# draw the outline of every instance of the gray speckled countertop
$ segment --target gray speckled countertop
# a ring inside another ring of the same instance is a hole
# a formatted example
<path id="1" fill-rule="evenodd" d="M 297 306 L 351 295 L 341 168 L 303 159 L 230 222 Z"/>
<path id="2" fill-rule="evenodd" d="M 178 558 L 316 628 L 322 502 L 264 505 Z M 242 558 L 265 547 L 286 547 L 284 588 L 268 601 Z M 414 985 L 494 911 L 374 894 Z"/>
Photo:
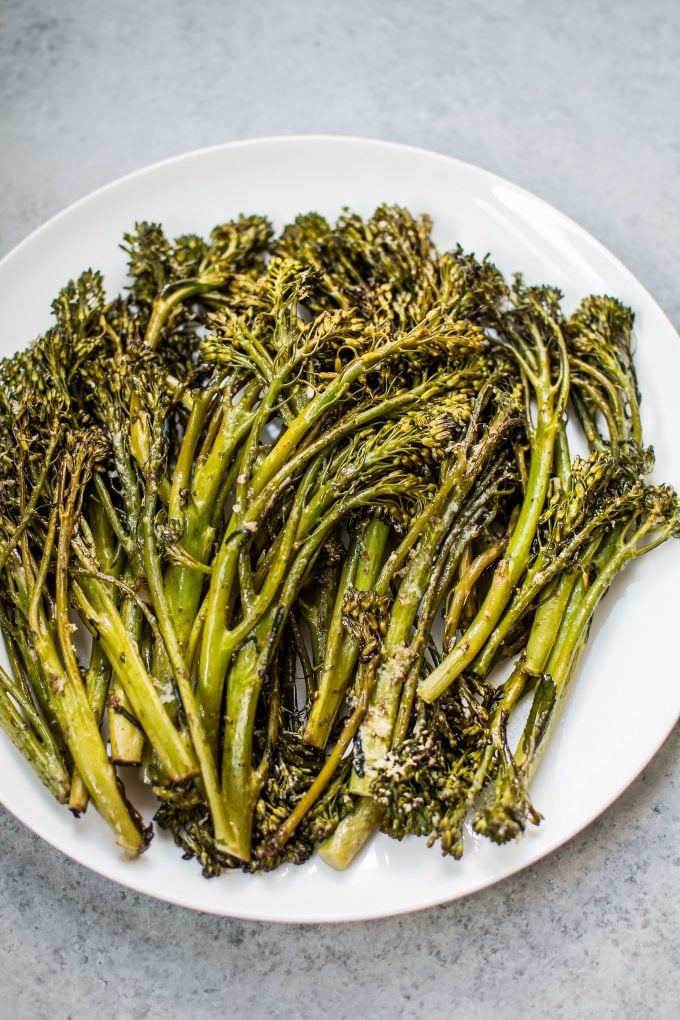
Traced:
<path id="1" fill-rule="evenodd" d="M 678 118 L 680 5 L 669 0 L 572 0 L 488 0 L 484 3 L 384 0 L 217 2 L 66 0 L 0 0 L 0 255 L 69 202 L 129 170 L 190 148 L 256 135 L 314 132 L 357 134 L 413 143 L 479 163 L 538 193 L 594 232 L 644 282 L 676 324 L 680 321 L 680 231 Z M 432 1017 L 452 1012 L 475 1017 L 676 1018 L 680 999 L 679 851 L 680 797 L 677 729 L 633 787 L 589 829 L 535 867 L 464 901 L 398 919 L 326 928 L 245 923 L 191 913 L 123 890 L 64 858 L 0 810 L 0 1015 L 16 1019 L 108 1017 Z"/>

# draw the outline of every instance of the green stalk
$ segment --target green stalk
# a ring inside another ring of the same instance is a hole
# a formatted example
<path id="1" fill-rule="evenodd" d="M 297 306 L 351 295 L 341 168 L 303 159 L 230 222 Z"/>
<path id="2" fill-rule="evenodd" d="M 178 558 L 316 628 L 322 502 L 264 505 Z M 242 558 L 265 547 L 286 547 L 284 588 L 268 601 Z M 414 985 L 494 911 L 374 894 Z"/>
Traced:
<path id="1" fill-rule="evenodd" d="M 563 575 L 553 583 L 536 613 L 525 652 L 518 659 L 510 676 L 499 689 L 489 724 L 489 742 L 469 775 L 469 767 L 465 759 L 461 763 L 461 773 L 464 778 L 463 793 L 446 814 L 440 832 L 443 850 L 459 858 L 463 852 L 462 823 L 495 769 L 497 786 L 505 795 L 511 820 L 522 829 L 527 816 L 537 823 L 541 819 L 531 806 L 517 761 L 512 758 L 507 747 L 506 730 L 508 717 L 520 699 L 531 686 L 537 685 L 530 719 L 536 718 L 536 707 L 543 702 L 546 686 L 553 683 L 543 672 L 562 625 L 568 616 L 572 593 L 582 581 L 582 574 Z M 505 833 L 502 826 L 492 832 L 497 842 L 506 842 L 518 829 L 509 827 Z M 475 831 L 491 833 L 483 810 L 475 818 Z M 599 539 L 593 543 L 583 559 L 584 568 L 599 544 Z"/>
<path id="2" fill-rule="evenodd" d="M 260 668 L 260 650 L 255 636 L 243 646 L 229 675 L 224 726 L 224 749 L 222 763 L 222 787 L 226 820 L 223 841 L 228 852 L 244 861 L 249 861 L 251 853 L 251 838 L 254 808 L 265 778 L 260 768 L 253 767 L 253 732 L 255 715 L 263 678 Z"/>
<path id="3" fill-rule="evenodd" d="M 368 746 L 372 750 L 371 761 L 381 761 L 373 755 L 387 754 L 390 749 L 399 745 L 406 737 L 410 726 L 418 679 L 427 641 L 434 618 L 450 584 L 461 555 L 471 539 L 472 521 L 460 534 L 457 529 L 449 533 L 436 563 L 432 563 L 430 579 L 422 599 L 422 608 L 416 631 L 410 643 L 410 656 L 405 665 L 407 670 L 403 685 L 398 691 L 392 729 L 388 737 L 384 735 L 376 751 L 375 744 Z M 353 772 L 349 788 L 358 795 L 354 812 L 342 821 L 337 829 L 322 845 L 319 852 L 326 863 L 338 870 L 343 870 L 349 866 L 380 824 L 384 809 L 370 797 L 370 789 L 376 774 L 366 775 L 367 754 L 362 742 L 364 778 L 369 780 L 364 784 L 357 781 Z"/>
<path id="4" fill-rule="evenodd" d="M 159 297 L 154 301 L 151 314 L 144 337 L 144 341 L 152 350 L 156 349 L 161 338 L 163 329 L 173 311 L 182 303 L 190 298 L 213 290 L 224 281 L 213 276 L 205 280 L 197 279 L 177 287 L 164 297 Z"/>
<path id="5" fill-rule="evenodd" d="M 125 508 L 125 528 L 121 524 L 104 480 L 98 471 L 94 476 L 95 488 L 102 508 L 106 513 L 110 524 L 127 556 L 124 580 L 134 589 L 143 577 L 137 542 L 141 504 L 139 478 L 131 457 L 134 422 L 141 413 L 137 405 L 137 398 L 133 395 L 132 402 L 136 409 L 132 417 L 129 444 L 128 433 L 113 407 L 105 407 L 105 415 Z M 113 761 L 122 765 L 137 765 L 141 762 L 144 746 L 144 735 L 125 687 L 115 670 L 110 683 L 108 703 L 109 737 Z M 135 643 L 139 642 L 142 629 L 142 616 L 136 601 L 128 596 L 123 596 L 118 609 L 122 623 Z M 101 530 L 95 518 L 92 525 L 94 545 L 97 552 L 97 529 Z M 110 594 L 115 604 L 119 601 L 111 590 Z"/>
<path id="6" fill-rule="evenodd" d="M 145 847 L 145 835 L 141 832 L 138 820 L 133 817 L 119 788 L 115 771 L 109 759 L 79 674 L 69 675 L 63 667 L 41 604 L 42 594 L 53 549 L 57 515 L 55 507 L 51 517 L 42 561 L 33 588 L 28 609 L 28 621 L 35 651 L 48 678 L 51 690 L 50 705 L 64 736 L 75 765 L 81 775 L 96 808 L 115 833 L 117 843 L 131 855 L 138 855 Z"/>
<path id="7" fill-rule="evenodd" d="M 507 543 L 507 536 L 503 536 L 494 541 L 473 560 L 467 564 L 463 573 L 453 592 L 453 596 L 447 609 L 445 623 L 445 629 L 443 646 L 445 651 L 449 651 L 454 642 L 463 610 L 469 598 L 477 583 L 486 570 L 499 558 Z"/>
<path id="8" fill-rule="evenodd" d="M 391 748 L 395 722 L 399 708 L 402 687 L 418 654 L 411 647 L 409 637 L 422 600 L 431 582 L 439 580 L 434 570 L 440 546 L 463 534 L 466 542 L 470 536 L 453 529 L 462 525 L 461 508 L 504 433 L 508 415 L 501 410 L 468 460 L 457 461 L 433 502 L 440 505 L 438 516 L 432 519 L 429 528 L 423 532 L 420 542 L 412 554 L 394 602 L 383 646 L 383 654 L 369 708 L 358 737 L 361 750 L 362 775 L 355 766 L 350 779 L 351 792 L 368 795 L 376 774 L 375 769 Z M 441 493 L 447 493 L 448 501 L 442 506 Z M 484 501 L 485 492 L 483 488 L 478 500 Z"/>
<path id="9" fill-rule="evenodd" d="M 501 617 L 525 569 L 540 517 L 543 511 L 548 485 L 552 474 L 555 443 L 560 430 L 564 427 L 563 418 L 569 387 L 567 358 L 560 339 L 561 377 L 557 384 L 552 383 L 549 353 L 542 343 L 539 348 L 540 362 L 540 374 L 529 373 L 537 400 L 537 422 L 531 438 L 531 456 L 528 482 L 516 526 L 506 548 L 503 558 L 498 563 L 488 592 L 475 618 L 459 641 L 432 673 L 421 682 L 417 691 L 424 701 L 431 702 L 444 693 L 460 674 L 475 658 L 485 645 Z"/>
<path id="10" fill-rule="evenodd" d="M 565 614 L 573 590 L 580 578 L 580 573 L 576 570 L 570 574 L 564 574 L 551 583 L 535 613 L 523 661 L 523 667 L 529 675 L 537 676 L 543 672 L 558 631 Z M 581 570 L 586 567 L 591 557 L 587 552 L 581 559 Z M 594 543 L 595 549 L 599 544 L 599 538 Z"/>
<path id="11" fill-rule="evenodd" d="M 200 518 L 187 495 L 190 491 L 193 462 L 203 426 L 209 410 L 210 398 L 198 392 L 194 398 L 178 456 L 168 498 L 168 522 L 183 527 L 179 545 L 190 557 L 202 563 L 207 556 L 215 534 L 207 522 Z M 181 646 L 185 650 L 201 594 L 204 578 L 200 572 L 183 565 L 173 563 L 167 567 L 164 580 L 168 606 L 174 620 Z M 163 643 L 155 642 L 153 648 L 151 672 L 159 688 L 171 683 L 172 671 Z"/>
<path id="12" fill-rule="evenodd" d="M 236 650 L 266 613 L 288 570 L 297 534 L 299 522 L 307 492 L 317 474 L 314 467 L 297 491 L 289 516 L 283 529 L 283 539 L 280 552 L 260 592 L 255 595 L 245 617 L 230 630 L 226 629 L 226 607 L 230 604 L 232 596 L 231 588 L 235 579 L 234 571 L 242 544 L 252 538 L 251 532 L 234 533 L 232 544 L 223 547 L 229 555 L 219 557 L 220 562 L 215 564 L 207 604 L 198 674 L 197 691 L 203 720 L 211 747 L 216 748 L 225 678 L 229 661 Z M 215 589 L 216 572 L 221 585 Z"/>
<path id="13" fill-rule="evenodd" d="M 227 841 L 228 821 L 224 811 L 214 757 L 207 738 L 192 681 L 187 669 L 182 650 L 168 606 L 156 544 L 154 523 L 156 505 L 155 490 L 150 482 L 147 487 L 142 524 L 143 557 L 147 581 L 155 610 L 159 629 L 178 689 L 199 767 L 201 779 L 211 812 L 215 840 L 218 848 L 225 848 Z"/>
<path id="14" fill-rule="evenodd" d="M 69 597 L 68 580 L 70 551 L 75 524 L 76 507 L 81 496 L 82 479 L 86 473 L 89 455 L 86 445 L 81 444 L 77 449 L 73 458 L 65 460 L 62 470 L 58 501 L 60 508 L 60 523 L 57 548 L 55 621 L 61 655 L 67 675 L 74 682 L 81 683 L 81 674 L 71 639 L 72 626 L 69 616 Z M 86 691 L 96 722 L 100 726 L 105 694 L 99 689 L 96 693 L 99 704 L 94 704 L 91 696 L 93 684 L 100 681 L 100 673 L 107 668 L 101 663 L 100 668 L 89 672 L 90 689 Z M 72 806 L 78 814 L 87 802 L 87 786 L 81 781 L 81 792 L 76 788 Z M 96 520 L 95 527 L 98 531 L 102 522 Z M 95 659 L 99 653 L 99 647 L 95 646 Z"/>
<path id="15" fill-rule="evenodd" d="M 168 518 L 182 521 L 183 531 L 179 546 L 200 564 L 206 564 L 214 540 L 213 509 L 224 479 L 231 468 L 235 452 L 250 427 L 253 416 L 252 405 L 259 390 L 259 383 L 250 385 L 238 404 L 230 406 L 222 415 L 220 426 L 208 450 L 201 450 L 201 457 L 195 458 L 195 451 L 207 409 L 203 402 L 195 401 L 186 430 L 172 483 Z M 166 596 L 182 648 L 186 651 L 191 630 L 200 601 L 204 578 L 199 570 L 171 563 L 164 573 Z M 188 492 L 187 503 L 183 505 Z"/>
<path id="16" fill-rule="evenodd" d="M 285 622 L 307 574 L 327 539 L 343 517 L 364 501 L 369 501 L 380 493 L 380 486 L 375 486 L 328 511 L 317 528 L 307 539 L 291 565 L 276 603 L 272 605 L 238 653 L 228 677 L 222 765 L 222 787 L 230 828 L 229 852 L 243 860 L 249 860 L 254 807 L 265 779 L 268 762 L 266 753 L 257 767 L 253 766 L 253 721 L 263 682 L 275 651 Z M 352 722 L 344 732 L 348 742 L 365 711 L 365 704 L 360 714 L 352 713 Z M 331 756 L 335 764 L 323 773 L 323 783 L 313 788 L 319 791 L 326 786 L 338 762 Z"/>
<path id="17" fill-rule="evenodd" d="M 527 490 L 517 524 L 503 557 L 496 568 L 490 588 L 474 620 L 465 633 L 436 669 L 420 683 L 418 693 L 425 701 L 431 702 L 444 693 L 465 668 L 470 664 L 486 643 L 507 604 L 524 569 L 544 503 L 552 466 L 555 422 L 539 422 L 536 441 L 537 451 L 532 456 Z"/>
<path id="18" fill-rule="evenodd" d="M 207 522 L 196 513 L 189 496 L 192 482 L 192 469 L 197 447 L 209 407 L 209 399 L 197 394 L 194 399 L 173 474 L 168 505 L 168 521 L 182 526 L 180 545 L 191 558 L 203 563 L 207 557 L 214 535 Z M 203 582 L 201 573 L 181 565 L 170 564 L 165 573 L 166 596 L 181 645 L 185 648 L 199 601 Z"/>
<path id="19" fill-rule="evenodd" d="M 573 673 L 577 657 L 586 642 L 588 627 L 580 618 L 586 593 L 591 586 L 582 572 L 570 578 L 569 596 L 561 618 L 551 633 L 544 627 L 537 628 L 534 649 L 527 649 L 526 664 L 521 658 L 513 673 L 502 689 L 503 699 L 496 709 L 495 717 L 503 710 L 507 691 L 515 689 L 523 693 L 529 681 L 537 683 L 529 715 L 515 755 L 511 756 L 506 742 L 504 717 L 494 740 L 500 765 L 497 771 L 493 798 L 476 814 L 473 827 L 498 843 L 505 843 L 521 834 L 528 818 L 538 824 L 540 818 L 531 805 L 528 794 L 529 779 L 536 767 L 541 749 L 545 746 L 544 739 L 557 718 L 558 684 L 563 693 Z M 606 569 L 620 542 L 626 528 L 625 524 L 616 529 L 601 544 L 595 539 L 588 551 L 589 557 L 594 554 L 594 571 Z M 548 600 L 547 605 L 555 605 L 563 594 L 558 583 L 555 593 Z M 459 810 L 456 817 L 459 824 L 466 813 Z M 454 824 L 453 828 L 460 840 L 460 827 Z M 470 807 L 473 797 L 467 799 L 466 805 Z"/>
<path id="20" fill-rule="evenodd" d="M 346 595 L 351 588 L 361 591 L 367 591 L 373 588 L 381 568 L 385 549 L 390 530 L 389 525 L 374 517 L 353 539 L 344 567 L 326 642 L 326 650 L 317 691 L 302 739 L 307 743 L 320 748 L 325 746 L 339 708 L 353 675 L 359 651 L 359 641 L 344 630 L 342 619 Z"/>
<path id="21" fill-rule="evenodd" d="M 339 570 L 336 565 L 327 564 L 317 574 L 315 586 L 309 597 L 299 599 L 300 612 L 308 627 L 312 667 L 315 681 L 315 695 L 319 683 L 319 679 L 326 653 L 326 647 L 337 599 Z"/>
<path id="22" fill-rule="evenodd" d="M 384 343 L 354 359 L 320 392 L 313 397 L 288 425 L 275 445 L 259 466 L 253 477 L 252 486 L 255 495 L 259 494 L 267 483 L 276 475 L 291 457 L 301 442 L 320 418 L 340 402 L 355 381 L 375 369 L 392 356 L 415 349 L 422 345 L 427 329 L 427 319 L 410 332 Z M 462 335 L 450 338 L 460 343 L 460 349 L 476 348 L 477 338 L 470 339 Z M 306 355 L 303 350 L 298 356 L 299 361 Z"/>
<path id="23" fill-rule="evenodd" d="M 98 499 L 92 498 L 89 502 L 89 523 L 93 538 L 97 559 L 103 573 L 117 576 L 123 561 L 122 548 L 117 542 L 107 511 Z M 97 722 L 101 726 L 112 676 L 112 671 L 107 657 L 100 645 L 93 639 L 89 662 L 85 677 L 86 692 Z M 69 800 L 69 808 L 75 814 L 81 814 L 86 810 L 89 798 L 86 786 L 76 770 L 72 778 Z"/>
<path id="24" fill-rule="evenodd" d="M 249 508 L 233 514 L 217 555 L 214 560 L 203 631 L 198 684 L 199 698 L 206 714 L 208 728 L 213 731 L 217 725 L 215 709 L 219 707 L 224 674 L 231 646 L 235 646 L 256 623 L 265 605 L 265 599 L 257 599 L 257 612 L 249 613 L 237 640 L 224 634 L 232 601 L 241 546 L 257 531 L 260 520 L 289 483 L 295 471 L 306 467 L 315 457 L 329 450 L 331 441 L 337 442 L 355 427 L 358 421 L 365 424 L 379 414 L 394 413 L 404 405 L 404 397 L 400 395 L 362 413 L 350 422 L 341 423 L 324 436 L 293 455 L 293 450 L 321 416 L 339 401 L 354 380 L 366 371 L 367 365 L 381 359 L 373 351 L 373 357 L 359 366 L 353 362 L 322 393 L 315 396 L 287 429 L 249 481 L 248 463 L 254 458 L 256 442 L 282 388 L 292 369 L 288 367 L 273 380 L 259 407 L 242 460 L 241 478 L 237 490 L 237 506 Z M 395 343 L 381 349 L 383 357 L 386 349 L 395 350 Z M 293 428 L 295 437 L 292 447 L 289 434 Z M 265 578 L 270 582 L 269 570 Z"/>
<path id="25" fill-rule="evenodd" d="M 278 471 L 268 482 L 250 505 L 248 513 L 249 520 L 254 521 L 269 511 L 290 484 L 295 474 L 307 467 L 310 461 L 323 452 L 328 454 L 344 437 L 379 419 L 388 419 L 404 413 L 420 399 L 424 399 L 438 391 L 432 380 L 411 390 L 384 400 L 349 415 L 313 440 L 305 444 L 291 457 L 282 463 Z M 262 567 L 258 566 L 255 578 L 256 588 L 261 587 L 261 581 L 270 567 L 270 559 L 265 555 Z M 256 494 L 253 486 L 252 495 Z"/>
<path id="26" fill-rule="evenodd" d="M 0 665 L 0 725 L 20 752 L 24 755 L 43 783 L 60 803 L 68 803 L 70 778 L 54 738 L 48 726 L 37 712 L 30 698 L 16 684 Z"/>
<path id="27" fill-rule="evenodd" d="M 138 645 L 126 627 L 113 600 L 100 581 L 81 575 L 73 585 L 73 591 L 84 618 L 95 632 L 98 641 L 104 651 L 130 702 L 136 718 L 155 750 L 172 783 L 183 783 L 197 774 L 197 764 L 191 749 L 185 738 L 176 728 L 144 664 Z"/>
<path id="28" fill-rule="evenodd" d="M 347 869 L 380 825 L 383 812 L 381 807 L 370 797 L 358 796 L 356 800 L 354 810 L 343 818 L 335 830 L 318 848 L 318 855 L 326 864 L 335 870 L 342 871 Z"/>
<path id="29" fill-rule="evenodd" d="M 628 495 L 625 491 L 620 495 L 615 495 L 595 509 L 575 533 L 568 536 L 559 549 L 550 556 L 540 552 L 522 580 L 503 616 L 472 665 L 473 670 L 482 676 L 487 675 L 493 665 L 498 651 L 508 636 L 534 604 L 537 598 L 542 597 L 541 605 L 550 599 L 544 592 L 563 592 L 563 605 L 570 587 L 568 572 L 575 561 L 583 563 L 590 545 L 595 541 L 595 549 L 600 539 L 620 516 L 622 511 L 628 513 Z M 567 487 L 571 471 L 566 436 L 562 434 L 559 441 L 556 467 L 563 489 Z M 547 604 L 542 610 L 539 620 L 543 620 L 542 626 L 551 626 Z M 554 608 L 554 614 L 560 614 L 559 601 Z M 565 448 L 560 454 L 559 447 Z"/>
<path id="30" fill-rule="evenodd" d="M 449 511 L 443 525 L 426 535 L 410 563 L 408 571 L 400 586 L 394 602 L 383 646 L 382 658 L 368 711 L 359 733 L 358 740 L 361 749 L 360 764 L 355 765 L 350 781 L 350 790 L 357 794 L 368 795 L 376 775 L 376 766 L 383 761 L 391 746 L 402 690 L 417 654 L 411 646 L 409 638 L 419 607 L 431 576 L 439 544 L 452 525 L 458 510 L 454 504 L 453 512 Z"/>
<path id="31" fill-rule="evenodd" d="M 430 580 L 422 600 L 416 628 L 410 642 L 411 648 L 416 654 L 403 686 L 391 741 L 391 748 L 395 748 L 406 739 L 411 723 L 417 689 L 417 685 L 433 624 L 442 602 L 451 587 L 454 574 L 465 551 L 476 536 L 482 522 L 473 518 L 462 530 L 459 523 L 451 531 L 445 540 L 435 563 L 433 563 Z"/>
<path id="32" fill-rule="evenodd" d="M 119 670 L 114 669 L 109 689 L 108 704 L 109 737 L 112 759 L 116 764 L 133 766 L 140 764 L 143 754 L 145 737 L 143 729 L 138 719 Z M 134 645 L 138 647 L 142 635 L 143 623 L 142 613 L 138 604 L 131 596 L 124 596 L 119 609 L 120 623 Z M 134 570 L 127 569 L 123 580 L 134 583 Z M 120 657 L 121 651 L 112 650 L 109 643 L 109 655 L 118 656 L 118 662 L 124 662 Z"/>
<path id="33" fill-rule="evenodd" d="M 236 503 L 219 549 L 213 561 L 209 589 L 206 601 L 199 662 L 197 689 L 198 698 L 211 746 L 215 747 L 226 667 L 234 650 L 263 615 L 280 580 L 269 576 L 263 590 L 258 594 L 248 618 L 244 620 L 237 636 L 227 630 L 236 594 L 237 570 L 241 548 L 249 543 L 259 524 L 251 504 L 256 494 L 253 481 L 249 483 L 250 470 L 255 459 L 260 435 L 271 415 L 277 399 L 293 368 L 293 363 L 288 363 L 274 376 L 261 400 L 240 458 L 241 470 L 237 484 Z M 286 534 L 290 543 L 295 539 L 294 530 L 288 529 Z"/>
<path id="34" fill-rule="evenodd" d="M 30 641 L 30 631 L 22 626 L 12 627 L 10 632 L 4 633 L 5 643 L 12 675 L 21 683 L 26 696 L 30 696 L 32 690 L 41 710 L 55 735 L 60 737 L 59 725 L 51 707 L 52 694 L 49 683 L 41 664 Z M 21 590 L 17 592 L 17 602 L 23 611 L 27 612 L 28 594 L 22 583 Z"/>
<path id="35" fill-rule="evenodd" d="M 101 726 L 112 673 L 110 664 L 103 650 L 98 643 L 94 641 L 92 648 L 90 659 L 85 676 L 85 685 L 87 697 L 98 725 Z M 82 814 L 86 810 L 89 798 L 86 786 L 78 772 L 74 771 L 71 783 L 69 799 L 69 808 L 76 815 Z"/>
<path id="36" fill-rule="evenodd" d="M 195 412 L 193 407 L 171 489 L 169 512 L 182 522 L 184 528 L 179 547 L 196 561 L 197 567 L 170 564 L 164 572 L 164 588 L 169 616 L 175 621 L 177 635 L 185 661 L 193 672 L 197 647 L 206 613 L 205 602 L 199 611 L 205 576 L 198 567 L 207 562 L 215 534 L 214 518 L 216 507 L 224 488 L 230 489 L 229 477 L 235 474 L 235 452 L 250 428 L 254 414 L 252 407 L 261 386 L 257 381 L 247 386 L 238 404 L 232 404 L 222 412 L 215 426 L 211 424 L 198 456 L 194 457 L 201 427 L 205 418 L 205 407 L 199 400 Z M 152 673 L 161 687 L 172 682 L 173 673 L 163 642 L 155 642 L 153 646 Z M 186 492 L 190 493 L 183 507 Z M 193 479 L 190 473 L 193 460 Z"/>
<path id="37" fill-rule="evenodd" d="M 515 595 L 508 610 L 482 651 L 473 664 L 474 672 L 485 678 L 496 661 L 496 654 L 502 643 L 544 587 L 542 597 L 535 613 L 525 652 L 517 661 L 513 673 L 520 672 L 525 678 L 540 674 L 543 669 L 577 578 L 575 573 L 558 576 L 556 571 L 542 576 L 540 567 L 546 566 L 540 554 L 536 568 L 528 571 L 521 588 Z M 555 446 L 555 473 L 564 492 L 571 477 L 571 459 L 566 431 L 559 432 Z M 569 546 L 568 556 L 564 556 L 560 567 L 565 567 L 570 560 L 574 550 Z M 599 544 L 598 540 L 582 561 L 584 566 Z M 516 608 L 521 599 L 522 608 Z M 528 588 L 528 594 L 523 597 Z"/>
<path id="38" fill-rule="evenodd" d="M 597 573 L 594 579 L 588 582 L 581 575 L 574 588 L 553 648 L 545 668 L 549 688 L 536 693 L 542 699 L 541 712 L 532 711 L 515 757 L 517 764 L 533 773 L 558 719 L 576 669 L 578 657 L 585 646 L 592 617 L 615 577 L 630 561 L 652 550 L 677 531 L 677 522 L 662 524 L 649 515 L 628 535 L 629 527 L 620 524 L 604 541 L 593 562 Z"/>

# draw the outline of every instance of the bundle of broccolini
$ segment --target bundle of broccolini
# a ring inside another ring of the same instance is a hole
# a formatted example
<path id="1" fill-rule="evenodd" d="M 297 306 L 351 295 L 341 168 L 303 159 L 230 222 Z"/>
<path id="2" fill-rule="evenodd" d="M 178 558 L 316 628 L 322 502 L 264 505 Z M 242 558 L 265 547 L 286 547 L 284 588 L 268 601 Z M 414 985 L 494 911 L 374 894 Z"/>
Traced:
<path id="1" fill-rule="evenodd" d="M 594 612 L 618 570 L 680 531 L 680 505 L 673 489 L 648 482 L 653 458 L 641 435 L 638 389 L 631 355 L 632 313 L 611 297 L 589 297 L 568 317 L 554 288 L 506 282 L 493 264 L 457 250 L 439 253 L 431 241 L 429 220 L 386 205 L 367 220 L 345 212 L 334 226 L 316 214 L 300 216 L 277 237 L 266 219 L 252 215 L 216 228 L 207 241 L 192 235 L 169 242 L 158 225 L 140 224 L 125 239 L 131 282 L 127 295 L 108 299 L 99 273 L 89 271 L 65 287 L 53 304 L 55 325 L 25 351 L 0 363 L 0 620 L 11 670 L 0 669 L 0 724 L 54 795 L 78 816 L 91 800 L 130 855 L 143 851 L 152 834 L 124 793 L 122 766 L 136 766 L 161 801 L 155 818 L 210 876 L 226 868 L 266 869 L 319 852 L 331 866 L 346 867 L 373 832 L 423 835 L 456 858 L 462 853 L 463 822 L 472 811 L 474 829 L 501 844 L 541 819 L 529 797 L 529 784 L 584 646 Z M 583 433 L 589 456 L 571 457 L 566 421 Z M 509 745 L 508 722 L 527 717 L 519 744 Z"/>

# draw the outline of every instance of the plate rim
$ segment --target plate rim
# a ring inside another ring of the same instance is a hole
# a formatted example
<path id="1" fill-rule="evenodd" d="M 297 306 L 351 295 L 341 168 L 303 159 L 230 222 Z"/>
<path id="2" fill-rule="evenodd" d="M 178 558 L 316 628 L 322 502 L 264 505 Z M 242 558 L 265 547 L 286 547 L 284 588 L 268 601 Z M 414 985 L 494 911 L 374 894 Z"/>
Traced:
<path id="1" fill-rule="evenodd" d="M 18 241 L 0 260 L 0 274 L 30 245 L 80 208 L 163 168 L 222 151 L 280 145 L 319 143 L 356 146 L 414 154 L 436 160 L 482 177 L 526 197 L 588 240 L 610 264 L 641 292 L 679 342 L 680 336 L 667 314 L 640 279 L 601 241 L 577 221 L 538 194 L 483 166 L 422 146 L 358 135 L 315 133 L 292 134 L 257 136 L 193 148 L 136 168 L 97 187 L 66 205 Z M 678 715 L 668 721 L 662 735 L 658 734 L 652 751 L 619 781 L 604 803 L 593 810 L 568 832 L 547 839 L 545 846 L 534 846 L 530 861 L 521 859 L 500 875 L 490 874 L 482 876 L 464 889 L 419 897 L 418 902 L 407 905 L 350 911 L 342 916 L 318 916 L 306 911 L 283 916 L 238 908 L 234 909 L 216 900 L 214 907 L 193 905 L 172 892 L 159 893 L 145 890 L 131 869 L 129 880 L 113 877 L 102 864 L 88 862 L 78 851 L 74 852 L 68 841 L 46 834 L 43 826 L 26 820 L 20 806 L 9 806 L 4 792 L 0 789 L 0 802 L 18 821 L 41 839 L 79 865 L 117 885 L 184 909 L 241 920 L 299 924 L 345 923 L 398 916 L 450 903 L 477 893 L 531 867 L 580 834 L 609 809 L 637 779 L 668 740 L 680 717 L 680 709 Z"/>

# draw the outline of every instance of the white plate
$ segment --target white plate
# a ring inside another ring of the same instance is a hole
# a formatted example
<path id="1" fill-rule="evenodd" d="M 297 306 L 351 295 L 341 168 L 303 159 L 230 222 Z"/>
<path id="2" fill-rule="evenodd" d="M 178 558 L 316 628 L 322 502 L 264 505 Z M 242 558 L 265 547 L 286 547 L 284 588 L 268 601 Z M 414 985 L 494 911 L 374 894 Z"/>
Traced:
<path id="1" fill-rule="evenodd" d="M 567 217 L 517 186 L 471 165 L 415 148 L 357 139 L 304 137 L 263 140 L 225 145 L 180 156 L 132 174 L 81 200 L 41 227 L 0 263 L 0 352 L 10 354 L 48 326 L 50 301 L 66 280 L 90 266 L 103 269 L 110 292 L 120 290 L 125 282 L 125 259 L 118 247 L 123 232 L 139 219 L 161 221 L 170 235 L 205 231 L 240 212 L 263 212 L 280 225 L 299 212 L 314 209 L 333 217 L 346 204 L 366 215 L 380 202 L 397 202 L 433 216 L 439 245 L 462 244 L 480 254 L 489 252 L 503 271 L 523 270 L 529 281 L 559 284 L 570 304 L 588 292 L 611 292 L 633 307 L 637 315 L 637 357 L 647 441 L 656 444 L 658 478 L 680 483 L 680 403 L 677 398 L 680 361 L 678 335 L 645 289 L 603 246 Z M 236 873 L 206 882 L 195 862 L 186 863 L 168 837 L 158 832 L 148 853 L 135 862 L 123 859 L 95 811 L 78 821 L 53 802 L 3 735 L 0 739 L 0 799 L 11 812 L 45 840 L 84 865 L 121 884 L 169 902 L 222 915 L 253 919 L 304 922 L 334 921 L 385 916 L 449 901 L 491 884 L 541 858 L 587 825 L 629 785 L 668 735 L 680 711 L 680 691 L 674 657 L 678 612 L 669 596 L 680 572 L 680 543 L 671 543 L 632 566 L 612 589 L 600 613 L 559 727 L 553 737 L 532 792 L 545 821 L 518 844 L 499 848 L 470 834 L 462 862 L 445 859 L 419 839 L 396 843 L 380 835 L 348 872 L 339 875 L 317 861 L 256 877 Z"/>

